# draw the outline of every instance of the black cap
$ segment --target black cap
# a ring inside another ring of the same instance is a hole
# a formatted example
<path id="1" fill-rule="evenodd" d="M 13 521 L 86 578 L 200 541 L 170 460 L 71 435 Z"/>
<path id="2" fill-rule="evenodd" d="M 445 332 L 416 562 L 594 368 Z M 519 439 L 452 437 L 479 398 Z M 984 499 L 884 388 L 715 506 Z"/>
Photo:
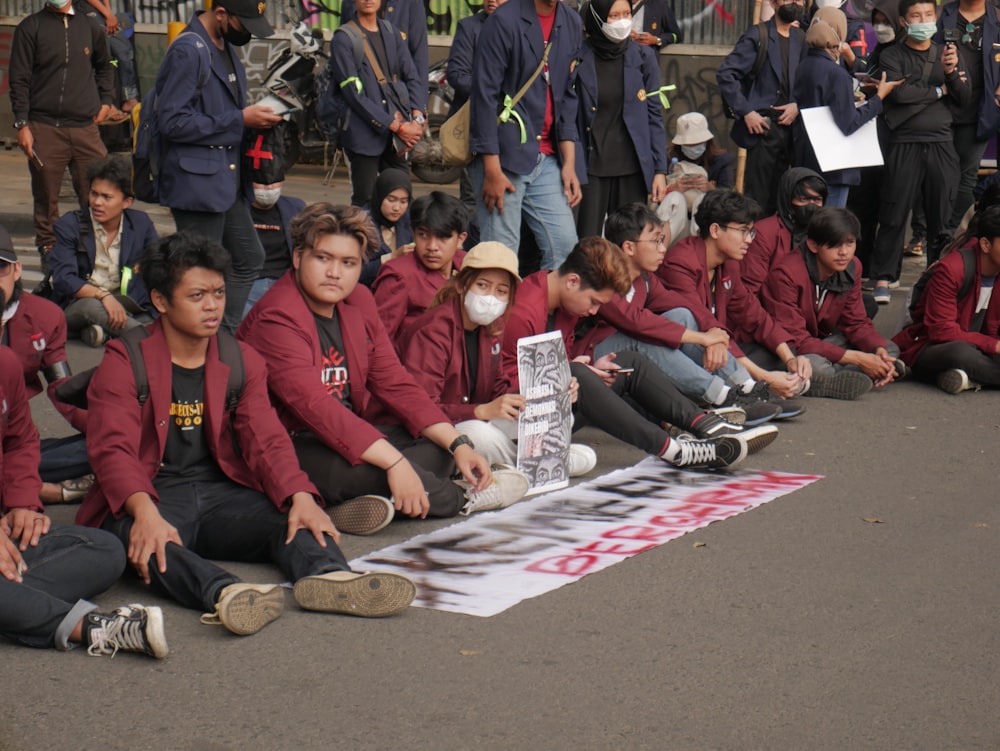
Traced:
<path id="1" fill-rule="evenodd" d="M 261 0 L 216 0 L 216 5 L 223 8 L 229 13 L 236 16 L 247 30 L 255 37 L 266 38 L 274 35 L 274 30 L 265 15 L 267 4 Z"/>
<path id="2" fill-rule="evenodd" d="M 16 263 L 18 258 L 14 248 L 12 239 L 8 231 L 2 226 L 0 226 L 0 261 L 11 263 Z"/>

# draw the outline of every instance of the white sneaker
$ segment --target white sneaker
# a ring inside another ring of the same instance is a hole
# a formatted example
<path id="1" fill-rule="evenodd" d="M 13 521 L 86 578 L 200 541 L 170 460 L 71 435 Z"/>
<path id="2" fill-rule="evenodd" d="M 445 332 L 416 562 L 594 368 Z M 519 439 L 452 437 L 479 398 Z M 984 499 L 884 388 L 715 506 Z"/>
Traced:
<path id="1" fill-rule="evenodd" d="M 595 451 L 589 446 L 582 444 L 571 444 L 569 450 L 567 462 L 568 477 L 577 477 L 587 474 L 595 468 L 597 463 L 597 456 Z"/>
<path id="2" fill-rule="evenodd" d="M 363 617 L 385 617 L 397 614 L 409 607 L 416 594 L 416 587 L 408 577 L 393 573 L 337 571 L 302 578 L 295 583 L 293 591 L 296 602 L 305 610 L 345 614 Z"/>
<path id="3" fill-rule="evenodd" d="M 516 470 L 499 470 L 492 473 L 493 482 L 483 490 L 479 491 L 469 490 L 466 496 L 468 500 L 460 512 L 463 516 L 476 512 L 505 508 L 523 499 L 530 487 L 530 482 L 527 476 Z M 461 487 L 469 487 L 468 483 L 462 482 Z"/>
<path id="4" fill-rule="evenodd" d="M 981 390 L 981 385 L 971 380 L 966 372 L 962 369 L 955 368 L 946 370 L 938 374 L 937 379 L 937 386 L 948 394 L 957 394 L 967 390 L 972 390 L 977 391 Z"/>

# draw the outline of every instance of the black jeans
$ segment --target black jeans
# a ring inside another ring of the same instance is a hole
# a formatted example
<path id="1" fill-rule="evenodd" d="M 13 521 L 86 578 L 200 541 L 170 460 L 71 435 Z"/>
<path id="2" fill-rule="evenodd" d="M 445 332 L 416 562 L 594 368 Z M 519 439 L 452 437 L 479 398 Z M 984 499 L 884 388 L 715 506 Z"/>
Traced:
<path id="1" fill-rule="evenodd" d="M 569 365 L 579 384 L 579 394 L 575 410 L 584 421 L 578 420 L 574 427 L 579 428 L 588 423 L 619 439 L 651 454 L 661 455 L 669 442 L 669 435 L 660 423 L 666 422 L 687 429 L 702 412 L 692 401 L 679 392 L 663 372 L 650 360 L 639 352 L 623 352 L 616 353 L 615 363 L 622 368 L 635 368 L 633 373 L 618 376 L 609 388 L 601 378 L 584 364 L 575 362 Z"/>
<path id="2" fill-rule="evenodd" d="M 317 487 L 327 504 L 334 505 L 368 493 L 388 497 L 391 493 L 386 471 L 376 466 L 365 463 L 354 465 L 310 433 L 296 435 L 293 441 L 302 469 Z M 454 517 L 466 502 L 465 491 L 450 479 L 456 470 L 454 461 L 449 452 L 426 439 L 412 437 L 406 429 L 399 425 L 378 427 L 392 445 L 404 455 L 421 479 L 430 504 L 429 517 Z"/>
<path id="3" fill-rule="evenodd" d="M 207 559 L 247 562 L 273 562 L 280 568 L 284 576 L 294 582 L 304 577 L 332 571 L 350 570 L 346 560 L 332 538 L 327 537 L 325 548 L 319 545 L 311 532 L 299 530 L 287 546 L 287 514 L 280 512 L 266 496 L 254 490 L 226 480 L 214 482 L 193 483 L 158 489 L 160 515 L 177 529 L 183 546 L 172 543 L 166 545 L 167 566 L 164 574 L 159 572 L 155 554 L 149 561 L 149 572 L 154 591 L 175 600 L 185 607 L 212 612 L 223 587 L 239 582 L 239 578 Z M 127 546 L 134 519 L 126 515 L 119 520 L 109 516 L 103 526 Z"/>
<path id="4" fill-rule="evenodd" d="M 752 198 L 759 203 L 763 210 L 762 216 L 769 216 L 776 213 L 778 185 L 781 177 L 794 161 L 794 157 L 791 127 L 781 126 L 772 121 L 770 129 L 758 141 L 752 148 L 748 149 L 744 177 L 744 194 Z"/>
<path id="5" fill-rule="evenodd" d="M 395 167 L 409 172 L 409 165 L 405 156 L 399 156 L 396 151 L 393 140 L 389 138 L 389 143 L 381 155 L 371 156 L 347 152 L 352 190 L 351 204 L 357 206 L 366 206 L 371 200 L 376 180 L 381 171 L 391 167 Z"/>
<path id="6" fill-rule="evenodd" d="M 600 177 L 588 174 L 588 183 L 581 187 L 582 198 L 576 212 L 577 230 L 579 237 L 602 236 L 606 216 L 624 205 L 635 202 L 646 203 L 649 195 L 642 172 L 618 177 Z"/>
<path id="7" fill-rule="evenodd" d="M 920 381 L 933 382 L 938 374 L 946 370 L 956 368 L 964 370 L 971 380 L 985 386 L 1000 387 L 1000 357 L 987 355 L 973 345 L 963 341 L 955 341 L 945 343 L 929 345 L 921 353 L 913 365 L 913 375 Z"/>

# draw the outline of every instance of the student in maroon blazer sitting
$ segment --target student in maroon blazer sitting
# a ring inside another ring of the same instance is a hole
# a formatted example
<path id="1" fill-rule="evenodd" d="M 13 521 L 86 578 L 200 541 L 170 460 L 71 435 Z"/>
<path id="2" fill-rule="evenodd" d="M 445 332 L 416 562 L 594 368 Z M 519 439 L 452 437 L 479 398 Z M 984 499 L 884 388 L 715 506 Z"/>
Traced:
<path id="1" fill-rule="evenodd" d="M 900 331 L 893 339 L 900 348 L 902 358 L 912 366 L 914 377 L 925 382 L 935 382 L 944 391 L 954 394 L 967 390 L 979 390 L 980 386 L 1000 387 L 1000 296 L 995 293 L 994 286 L 1000 267 L 1000 207 L 991 207 L 976 213 L 969 231 L 978 239 L 974 250 L 954 250 L 944 255 L 936 266 L 914 310 L 914 323 Z M 963 293 L 966 257 L 971 251 L 975 257 L 975 270 L 967 290 Z"/>
<path id="2" fill-rule="evenodd" d="M 843 399 L 855 399 L 868 392 L 874 386 L 883 386 L 905 373 L 905 366 L 897 359 L 900 349 L 877 333 L 866 313 L 861 291 L 861 263 L 854 256 L 860 232 L 860 222 L 849 210 L 835 207 L 826 207 L 818 210 L 810 221 L 805 244 L 785 257 L 773 268 L 763 289 L 764 306 L 790 336 L 795 351 L 809 359 L 812 366 L 811 383 L 807 395 Z"/>
<path id="3" fill-rule="evenodd" d="M 371 292 L 358 282 L 365 256 L 379 251 L 377 232 L 368 214 L 361 209 L 320 203 L 308 207 L 293 221 L 293 269 L 284 275 L 249 313 L 237 335 L 260 352 L 267 363 L 271 397 L 286 428 L 292 433 L 298 458 L 345 531 L 368 535 L 386 526 L 396 511 L 410 517 L 451 517 L 462 511 L 504 507 L 522 498 L 528 489 L 527 477 L 512 471 L 490 472 L 489 464 L 467 437 L 461 435 L 399 361 L 378 316 Z M 450 480 L 457 467 L 469 485 L 469 490 Z"/>
<path id="4" fill-rule="evenodd" d="M 806 389 L 812 367 L 806 358 L 797 356 L 789 345 L 789 336 L 771 317 L 742 283 L 740 265 L 755 234 L 754 223 L 760 216 L 760 208 L 754 200 L 733 191 L 715 190 L 706 194 L 695 217 L 700 235 L 682 240 L 668 252 L 657 274 L 667 287 L 684 295 L 691 310 L 697 315 L 708 314 L 715 325 L 730 332 L 729 351 L 751 376 L 754 382 L 748 392 L 766 400 L 765 390 L 785 399 L 801 394 Z M 786 402 L 782 417 L 791 417 L 802 413 L 803 409 L 797 401 L 791 409 Z M 783 363 L 785 371 L 774 369 Z"/>
<path id="5" fill-rule="evenodd" d="M 234 345 L 242 352 L 243 388 L 234 407 L 227 402 L 230 366 L 221 359 L 218 335 L 225 308 L 225 276 L 230 260 L 224 248 L 199 236 L 179 234 L 149 245 L 141 260 L 141 273 L 159 317 L 140 344 L 148 383 L 148 398 L 140 405 L 133 366 L 124 343 L 112 340 L 89 386 L 89 450 L 97 481 L 79 511 L 77 522 L 110 530 L 127 546 L 129 561 L 148 585 L 185 606 L 209 611 L 201 622 L 220 624 L 239 636 L 254 633 L 279 616 L 285 599 L 281 585 L 246 584 L 208 559 L 274 562 L 294 584 L 294 598 L 302 609 L 381 617 L 404 610 L 416 595 L 413 583 L 398 574 L 352 573 L 337 545 L 339 533 L 321 507 L 315 487 L 300 469 L 291 442 L 268 401 L 266 368 L 260 356 L 247 346 Z"/>
<path id="6" fill-rule="evenodd" d="M 383 264 L 372 287 L 379 314 L 387 334 L 397 348 L 400 344 L 399 338 L 404 329 L 429 308 L 434 297 L 460 267 L 466 251 L 461 249 L 466 237 L 467 211 L 459 199 L 439 191 L 435 191 L 414 201 L 410 210 L 414 241 L 414 252 Z"/>
<path id="7" fill-rule="evenodd" d="M 462 433 L 468 435 L 491 463 L 514 465 L 517 460 L 518 417 L 525 406 L 524 396 L 511 392 L 508 380 L 502 376 L 500 368 L 501 339 L 507 312 L 513 304 L 520 280 L 518 256 L 500 242 L 484 242 L 473 247 L 465 257 L 462 270 L 438 293 L 430 309 L 410 326 L 402 338 L 401 361 Z M 585 474 L 596 466 L 596 454 L 589 446 L 571 444 L 567 470 L 571 477 Z"/>

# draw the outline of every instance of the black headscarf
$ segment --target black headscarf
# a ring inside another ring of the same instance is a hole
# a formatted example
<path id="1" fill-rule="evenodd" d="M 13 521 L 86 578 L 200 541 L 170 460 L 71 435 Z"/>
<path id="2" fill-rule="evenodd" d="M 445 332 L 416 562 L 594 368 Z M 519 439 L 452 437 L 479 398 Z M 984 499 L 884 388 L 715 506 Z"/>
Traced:
<path id="1" fill-rule="evenodd" d="M 793 208 L 791 201 L 796 187 L 805 179 L 815 177 L 825 182 L 823 177 L 811 169 L 800 167 L 789 168 L 780 178 L 777 194 L 777 212 L 786 228 L 793 234 L 793 247 L 804 243 L 806 231 L 806 226 L 796 226 Z"/>
<path id="2" fill-rule="evenodd" d="M 588 42 L 597 57 L 603 59 L 614 59 L 622 56 L 630 43 L 630 38 L 620 42 L 613 42 L 606 37 L 602 30 L 602 24 L 606 22 L 612 6 L 616 0 L 590 0 L 583 9 L 584 28 L 588 36 Z M 631 0 L 628 1 L 631 9 L 632 4 Z"/>
<path id="3" fill-rule="evenodd" d="M 391 222 L 382 215 L 381 206 L 385 198 L 396 189 L 404 189 L 408 196 L 412 197 L 412 187 L 409 172 L 396 168 L 388 168 L 381 172 L 376 180 L 374 187 L 370 205 L 370 214 L 377 225 L 381 228 L 395 227 L 395 222 Z"/>

